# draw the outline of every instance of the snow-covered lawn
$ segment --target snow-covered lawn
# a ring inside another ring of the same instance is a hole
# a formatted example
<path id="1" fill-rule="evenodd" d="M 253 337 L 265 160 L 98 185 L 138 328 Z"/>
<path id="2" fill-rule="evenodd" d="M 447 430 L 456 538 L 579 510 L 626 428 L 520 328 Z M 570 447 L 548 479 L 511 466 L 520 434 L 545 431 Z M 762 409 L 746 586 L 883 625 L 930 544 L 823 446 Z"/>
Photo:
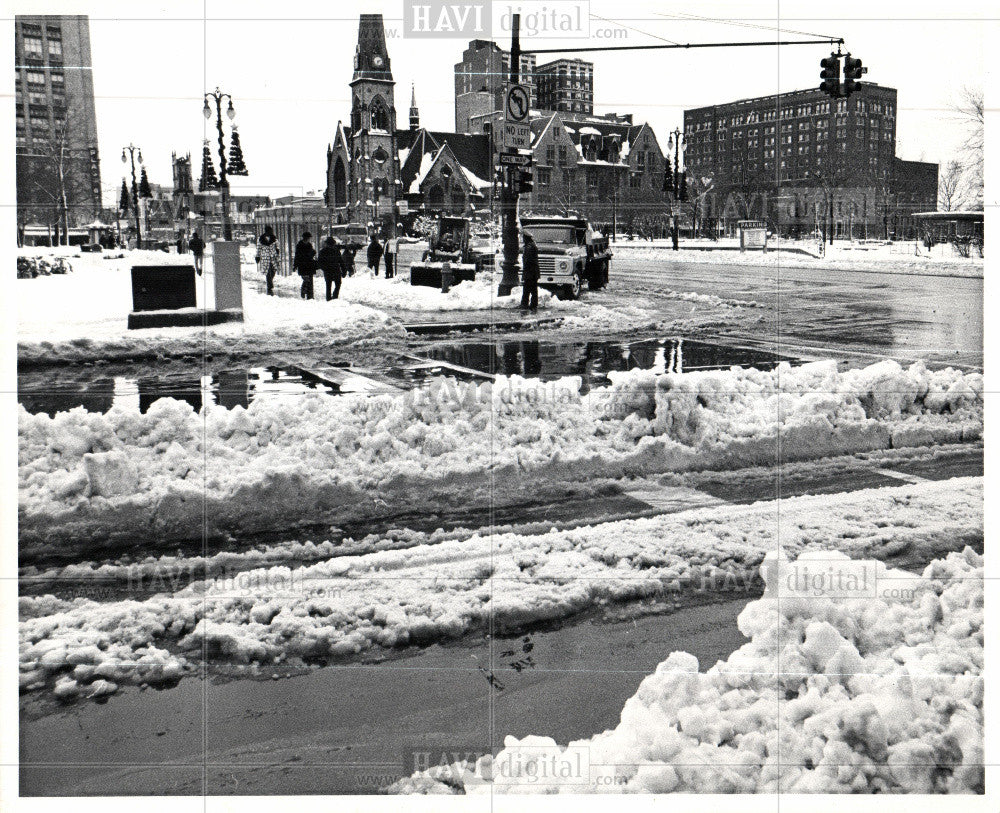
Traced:
<path id="1" fill-rule="evenodd" d="M 134 264 L 191 265 L 190 255 L 180 256 L 157 251 L 107 252 L 114 260 L 98 253 L 75 256 L 65 250 L 38 249 L 36 254 L 69 253 L 73 273 L 15 281 L 15 306 L 18 319 L 18 361 L 20 365 L 119 359 L 267 351 L 330 345 L 375 336 L 404 336 L 403 326 L 383 311 L 347 301 L 332 303 L 267 297 L 253 289 L 244 289 L 244 322 L 208 327 L 127 330 L 127 317 L 132 308 L 130 267 Z M 196 278 L 197 307 L 214 307 L 214 281 L 209 258 L 204 275 Z"/>
<path id="2" fill-rule="evenodd" d="M 562 747 L 547 736 L 507 737 L 502 752 L 476 762 L 442 766 L 398 782 L 394 791 L 414 793 L 570 793 L 593 792 L 620 793 L 983 793 L 985 764 L 983 719 L 984 571 L 982 558 L 969 548 L 929 564 L 920 576 L 877 566 L 877 583 L 912 592 L 909 596 L 854 599 L 780 596 L 781 587 L 799 568 L 847 566 L 847 555 L 805 551 L 797 557 L 771 551 L 760 572 L 768 581 L 768 594 L 744 608 L 738 626 L 751 641 L 703 673 L 694 655 L 672 652 L 624 705 L 618 727 Z"/>
<path id="3" fill-rule="evenodd" d="M 758 465 L 870 450 L 978 439 L 982 432 L 982 375 L 953 370 L 929 371 L 919 362 L 906 369 L 890 361 L 840 373 L 833 361 L 792 368 L 784 363 L 769 373 L 750 369 L 662 375 L 647 371 L 611 373 L 612 385 L 581 396 L 579 377 L 549 382 L 512 377 L 477 385 L 440 377 L 409 393 L 372 396 L 277 396 L 232 409 L 211 405 L 198 414 L 185 402 L 162 398 L 146 414 L 121 406 L 99 415 L 80 408 L 54 416 L 19 412 L 19 525 L 22 550 L 117 540 L 132 547 L 151 536 L 160 540 L 286 528 L 294 523 L 355 520 L 378 515 L 383 499 L 399 510 L 429 510 L 458 501 L 473 505 L 478 498 L 501 502 L 525 487 L 609 477 Z"/>
<path id="4" fill-rule="evenodd" d="M 621 521 L 533 535 L 510 533 L 426 538 L 427 544 L 338 557 L 292 569 L 269 565 L 199 582 L 140 601 L 63 600 L 50 596 L 20 598 L 21 686 L 26 689 L 46 689 L 66 698 L 111 690 L 106 685 L 153 683 L 191 673 L 197 668 L 204 644 L 212 661 L 241 665 L 251 673 L 259 666 L 349 657 L 375 646 L 391 647 L 460 636 L 493 620 L 498 627 L 514 628 L 540 621 L 565 618 L 599 603 L 668 595 L 699 587 L 707 578 L 746 577 L 778 543 L 790 555 L 811 550 L 843 550 L 855 557 L 884 557 L 904 551 L 931 553 L 956 547 L 982 531 L 982 478 L 962 478 L 844 494 L 802 497 L 746 506 L 722 505 L 644 519 Z M 202 563 L 169 560 L 150 564 L 161 573 Z M 298 549 L 309 560 L 322 545 Z M 119 571 L 101 574 L 120 578 Z"/>

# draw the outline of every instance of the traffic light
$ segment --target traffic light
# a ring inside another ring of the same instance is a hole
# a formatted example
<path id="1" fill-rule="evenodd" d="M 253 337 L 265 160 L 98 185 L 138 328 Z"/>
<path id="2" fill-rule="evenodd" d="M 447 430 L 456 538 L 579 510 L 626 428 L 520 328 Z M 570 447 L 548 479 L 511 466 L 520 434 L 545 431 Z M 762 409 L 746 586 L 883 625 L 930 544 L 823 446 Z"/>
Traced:
<path id="1" fill-rule="evenodd" d="M 823 81 L 818 89 L 834 98 L 840 97 L 840 64 L 839 57 L 836 53 L 831 53 L 830 57 L 821 60 L 821 69 L 820 77 Z"/>
<path id="2" fill-rule="evenodd" d="M 530 193 L 533 188 L 533 175 L 532 171 L 529 167 L 519 168 L 517 179 L 517 190 L 519 194 L 523 194 Z"/>
<path id="3" fill-rule="evenodd" d="M 673 192 L 673 180 L 671 163 L 668 155 L 666 162 L 666 165 L 662 192 Z"/>
<path id="4" fill-rule="evenodd" d="M 843 94 L 845 97 L 860 89 L 860 84 L 858 81 L 868 69 L 864 68 L 860 59 L 852 58 L 849 53 L 845 56 L 844 65 L 844 83 Z"/>

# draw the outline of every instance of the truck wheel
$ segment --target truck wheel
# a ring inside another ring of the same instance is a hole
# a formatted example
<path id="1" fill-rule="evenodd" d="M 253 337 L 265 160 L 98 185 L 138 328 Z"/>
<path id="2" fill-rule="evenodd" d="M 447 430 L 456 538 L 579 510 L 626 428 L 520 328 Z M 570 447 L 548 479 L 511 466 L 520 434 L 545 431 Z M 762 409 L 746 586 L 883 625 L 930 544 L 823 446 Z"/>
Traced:
<path id="1" fill-rule="evenodd" d="M 575 271 L 573 277 L 573 282 L 569 285 L 564 286 L 564 294 L 563 298 L 570 300 L 575 300 L 579 298 L 582 291 L 583 283 L 579 271 Z"/>

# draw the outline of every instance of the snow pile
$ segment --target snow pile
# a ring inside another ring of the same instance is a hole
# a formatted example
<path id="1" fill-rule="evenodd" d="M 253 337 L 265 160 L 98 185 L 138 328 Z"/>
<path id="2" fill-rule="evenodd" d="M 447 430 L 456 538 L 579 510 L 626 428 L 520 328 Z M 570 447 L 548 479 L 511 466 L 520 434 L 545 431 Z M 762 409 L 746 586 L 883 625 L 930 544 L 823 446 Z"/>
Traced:
<path id="1" fill-rule="evenodd" d="M 661 375 L 646 371 L 611 374 L 613 385 L 581 396 L 579 377 L 550 382 L 514 377 L 478 384 L 434 377 L 424 389 L 378 396 L 281 396 L 253 401 L 247 409 L 210 405 L 198 414 L 185 402 L 162 398 L 145 415 L 117 405 L 104 415 L 77 409 L 54 416 L 19 411 L 19 515 L 22 552 L 42 544 L 154 535 L 160 539 L 200 536 L 207 516 L 207 533 L 285 528 L 296 522 L 344 521 L 377 513 L 376 493 L 397 510 L 410 505 L 426 510 L 440 501 L 504 500 L 519 489 L 597 478 L 754 465 L 820 457 L 859 451 L 979 439 L 982 429 L 982 376 L 949 369 L 931 372 L 918 363 L 905 370 L 893 361 L 841 373 L 831 361 L 763 372 L 752 369 Z"/>
<path id="2" fill-rule="evenodd" d="M 73 273 L 16 281 L 18 365 L 144 358 L 240 352 L 261 352 L 323 346 L 375 336 L 405 336 L 402 326 L 384 312 L 357 303 L 312 301 L 266 296 L 252 286 L 244 286 L 244 323 L 226 323 L 219 326 L 128 330 L 127 318 L 132 306 L 130 266 L 138 264 L 191 265 L 190 255 L 174 255 L 156 251 L 125 251 L 124 257 L 87 254 L 72 257 Z M 197 307 L 214 307 L 214 281 L 209 258 L 205 275 L 196 278 Z"/>
<path id="3" fill-rule="evenodd" d="M 163 587 L 163 592 L 143 600 L 99 602 L 79 597 L 68 602 L 49 595 L 19 598 L 21 689 L 41 691 L 65 676 L 77 682 L 62 689 L 66 698 L 85 692 L 88 681 L 99 677 L 121 685 L 170 680 L 197 670 L 204 649 L 210 659 L 240 666 L 250 671 L 275 662 L 296 666 L 352 657 L 373 647 L 393 647 L 457 637 L 492 624 L 498 629 L 515 629 L 532 623 L 565 618 L 596 605 L 648 597 L 667 597 L 729 581 L 746 589 L 763 557 L 776 546 L 780 507 L 781 545 L 789 552 L 835 548 L 860 556 L 882 556 L 907 551 L 931 553 L 955 548 L 982 532 L 982 478 L 954 480 L 742 506 L 727 505 L 533 535 L 481 533 L 425 540 L 427 544 L 334 558 L 314 564 L 265 566 L 190 583 L 180 591 L 168 592 L 170 570 L 165 565 L 158 581 L 137 566 L 134 585 Z M 176 563 L 178 571 L 189 571 L 203 560 Z M 304 559 L 315 551 L 301 550 Z"/>
<path id="4" fill-rule="evenodd" d="M 730 793 L 982 793 L 984 789 L 983 686 L 983 558 L 967 548 L 928 565 L 920 578 L 876 564 L 878 585 L 905 586 L 906 598 L 774 597 L 796 569 L 821 559 L 820 568 L 849 564 L 843 553 L 804 554 L 794 562 L 772 552 L 761 569 L 771 594 L 747 606 L 739 617 L 739 628 L 752 641 L 702 674 L 695 656 L 674 651 L 625 704 L 618 727 L 562 749 L 548 737 L 506 738 L 504 750 L 473 765 L 456 765 L 401 781 L 394 789 L 399 792 L 589 792 L 638 793 L 699 792 Z M 579 773 L 555 777 L 541 769 L 560 754 L 568 767 L 582 767 Z"/>

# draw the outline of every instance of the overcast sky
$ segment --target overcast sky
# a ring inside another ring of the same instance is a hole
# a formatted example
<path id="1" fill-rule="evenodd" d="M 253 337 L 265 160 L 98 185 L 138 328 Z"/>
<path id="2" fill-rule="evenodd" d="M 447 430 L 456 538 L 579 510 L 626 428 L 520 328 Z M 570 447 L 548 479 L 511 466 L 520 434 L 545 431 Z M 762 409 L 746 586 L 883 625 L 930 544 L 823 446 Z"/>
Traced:
<path id="1" fill-rule="evenodd" d="M 348 91 L 360 12 L 381 12 L 386 18 L 399 124 L 405 127 L 411 82 L 415 83 L 422 124 L 433 129 L 454 129 L 453 69 L 467 43 L 465 39 L 419 40 L 400 36 L 403 0 L 359 3 L 263 2 L 108 2 L 55 2 L 46 3 L 45 11 L 89 14 L 105 201 L 113 200 L 122 178 L 121 147 L 131 141 L 141 146 L 152 183 L 171 183 L 170 152 L 193 153 L 196 181 L 206 123 L 201 112 L 203 91 L 218 86 L 233 95 L 249 177 L 233 179 L 233 190 L 277 195 L 323 189 L 326 150 L 338 120 L 348 118 Z M 779 20 L 786 39 L 804 38 L 801 33 L 845 37 L 847 47 L 870 68 L 865 79 L 898 89 L 898 154 L 904 158 L 941 162 L 953 157 L 962 139 L 961 125 L 949 107 L 965 86 L 984 86 L 984 15 L 991 13 L 992 3 L 955 0 L 936 2 L 862 0 L 821 4 L 804 0 L 773 2 L 665 2 L 661 0 L 590 0 L 591 28 L 624 30 L 628 37 L 614 44 L 774 39 Z M 682 123 L 683 109 L 818 85 L 819 60 L 830 51 L 823 45 L 583 54 L 595 64 L 595 112 L 629 112 L 652 125 L 665 148 L 668 132 Z M 523 47 L 579 46 L 597 41 L 521 37 Z M 39 3 L 15 0 L 19 12 L 39 11 Z M 739 25 L 689 19 L 689 14 L 735 21 Z M 506 48 L 510 41 L 498 31 L 494 37 Z"/>

